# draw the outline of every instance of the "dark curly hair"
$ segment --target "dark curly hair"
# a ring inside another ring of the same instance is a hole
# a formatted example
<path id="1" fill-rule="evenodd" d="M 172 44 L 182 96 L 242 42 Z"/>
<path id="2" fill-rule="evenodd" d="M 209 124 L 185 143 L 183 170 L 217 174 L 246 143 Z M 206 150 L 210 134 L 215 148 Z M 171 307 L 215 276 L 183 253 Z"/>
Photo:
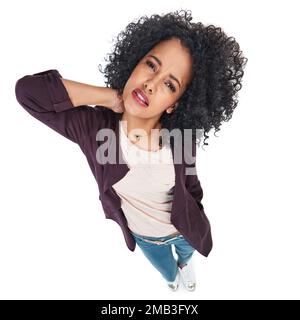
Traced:
<path id="1" fill-rule="evenodd" d="M 200 130 L 205 137 L 203 145 L 209 145 L 205 141 L 209 137 L 207 134 L 213 126 L 217 133 L 222 122 L 231 119 L 233 111 L 237 105 L 237 92 L 242 88 L 241 81 L 244 73 L 243 69 L 249 59 L 242 56 L 239 45 L 233 37 L 228 37 L 221 28 L 212 25 L 204 26 L 201 22 L 193 23 L 190 11 L 181 10 L 163 15 L 142 16 L 136 23 L 132 22 L 127 25 L 126 29 L 119 34 L 113 53 L 109 55 L 109 62 L 103 71 L 99 68 L 100 72 L 104 74 L 107 79 L 105 82 L 107 86 L 117 90 L 121 94 L 129 77 L 137 64 L 155 45 L 164 40 L 178 38 L 183 46 L 188 48 L 193 60 L 192 78 L 185 91 L 180 98 L 176 110 L 170 114 L 164 112 L 160 119 L 161 127 L 170 130 L 177 128 L 181 130 L 186 129 L 192 129 L 192 136 L 198 147 L 201 139 L 199 134 Z"/>

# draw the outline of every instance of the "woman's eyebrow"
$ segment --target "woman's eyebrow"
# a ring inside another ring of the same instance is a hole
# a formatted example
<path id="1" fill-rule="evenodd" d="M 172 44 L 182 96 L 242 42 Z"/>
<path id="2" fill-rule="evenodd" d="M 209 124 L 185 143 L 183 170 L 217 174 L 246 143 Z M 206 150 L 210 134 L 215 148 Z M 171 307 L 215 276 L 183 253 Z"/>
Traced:
<path id="1" fill-rule="evenodd" d="M 161 67 L 162 63 L 157 57 L 153 55 L 148 55 L 151 57 L 155 59 L 157 63 L 158 63 Z M 178 86 L 181 87 L 181 85 L 179 81 L 173 74 L 169 74 L 170 78 L 171 78 L 176 81 L 178 81 L 176 82 L 180 85 Z"/>

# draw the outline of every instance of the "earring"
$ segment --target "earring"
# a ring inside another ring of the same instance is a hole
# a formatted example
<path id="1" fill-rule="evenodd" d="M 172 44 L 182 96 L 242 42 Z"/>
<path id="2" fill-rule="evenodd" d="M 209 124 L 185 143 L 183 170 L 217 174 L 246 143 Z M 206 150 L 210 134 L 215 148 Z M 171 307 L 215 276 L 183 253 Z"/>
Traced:
<path id="1" fill-rule="evenodd" d="M 171 110 L 170 112 L 166 112 L 170 114 L 171 113 L 173 112 Z M 175 104 L 171 106 L 173 107 L 174 108 L 175 108 Z"/>
<path id="2" fill-rule="evenodd" d="M 174 110 L 175 109 L 177 108 L 174 108 L 178 106 L 175 104 L 171 106 Z M 167 113 L 171 114 L 173 111 L 168 112 L 166 109 L 166 113 Z"/>

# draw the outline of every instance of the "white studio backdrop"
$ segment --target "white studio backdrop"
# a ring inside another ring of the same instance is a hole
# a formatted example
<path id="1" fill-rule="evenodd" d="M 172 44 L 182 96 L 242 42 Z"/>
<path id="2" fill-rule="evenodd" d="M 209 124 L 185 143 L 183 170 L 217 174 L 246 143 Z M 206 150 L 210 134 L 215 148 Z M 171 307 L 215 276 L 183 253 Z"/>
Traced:
<path id="1" fill-rule="evenodd" d="M 0 274 L 0 299 L 296 299 L 300 298 L 299 219 L 299 139 L 298 126 L 299 110 L 298 87 L 299 59 L 297 1 L 162 1 L 129 1 L 125 2 L 79 1 L 27 1 L 4 2 L 0 4 L 1 46 L 1 129 Z M 229 35 L 235 37 L 248 60 L 238 106 L 229 122 L 223 124 L 216 138 L 211 131 L 207 148 L 198 150 L 197 169 L 204 193 L 203 203 L 212 227 L 214 247 L 207 259 L 196 252 L 194 263 L 198 285 L 196 292 L 188 292 L 182 289 L 174 293 L 169 291 L 158 273 L 143 256 L 139 248 L 132 252 L 127 249 L 120 227 L 113 221 L 105 218 L 98 196 L 98 187 L 84 155 L 77 145 L 61 136 L 32 117 L 19 105 L 15 97 L 15 83 L 21 76 L 57 68 L 64 78 L 96 85 L 104 85 L 104 80 L 97 66 L 112 49 L 112 39 L 132 21 L 143 15 L 159 14 L 181 9 L 192 10 L 193 22 L 218 25 Z"/>

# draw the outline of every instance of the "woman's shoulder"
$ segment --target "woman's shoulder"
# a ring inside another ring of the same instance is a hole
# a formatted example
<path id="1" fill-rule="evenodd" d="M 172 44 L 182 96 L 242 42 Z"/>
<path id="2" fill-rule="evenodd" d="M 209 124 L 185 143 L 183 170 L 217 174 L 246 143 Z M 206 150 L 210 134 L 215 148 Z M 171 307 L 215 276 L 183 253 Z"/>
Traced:
<path id="1" fill-rule="evenodd" d="M 109 128 L 115 130 L 116 128 L 117 123 L 118 125 L 119 119 L 121 114 L 119 114 L 106 107 L 99 105 L 95 105 L 94 108 L 96 116 L 102 121 L 100 122 L 104 121 L 105 125 L 104 126 L 105 128 Z"/>

